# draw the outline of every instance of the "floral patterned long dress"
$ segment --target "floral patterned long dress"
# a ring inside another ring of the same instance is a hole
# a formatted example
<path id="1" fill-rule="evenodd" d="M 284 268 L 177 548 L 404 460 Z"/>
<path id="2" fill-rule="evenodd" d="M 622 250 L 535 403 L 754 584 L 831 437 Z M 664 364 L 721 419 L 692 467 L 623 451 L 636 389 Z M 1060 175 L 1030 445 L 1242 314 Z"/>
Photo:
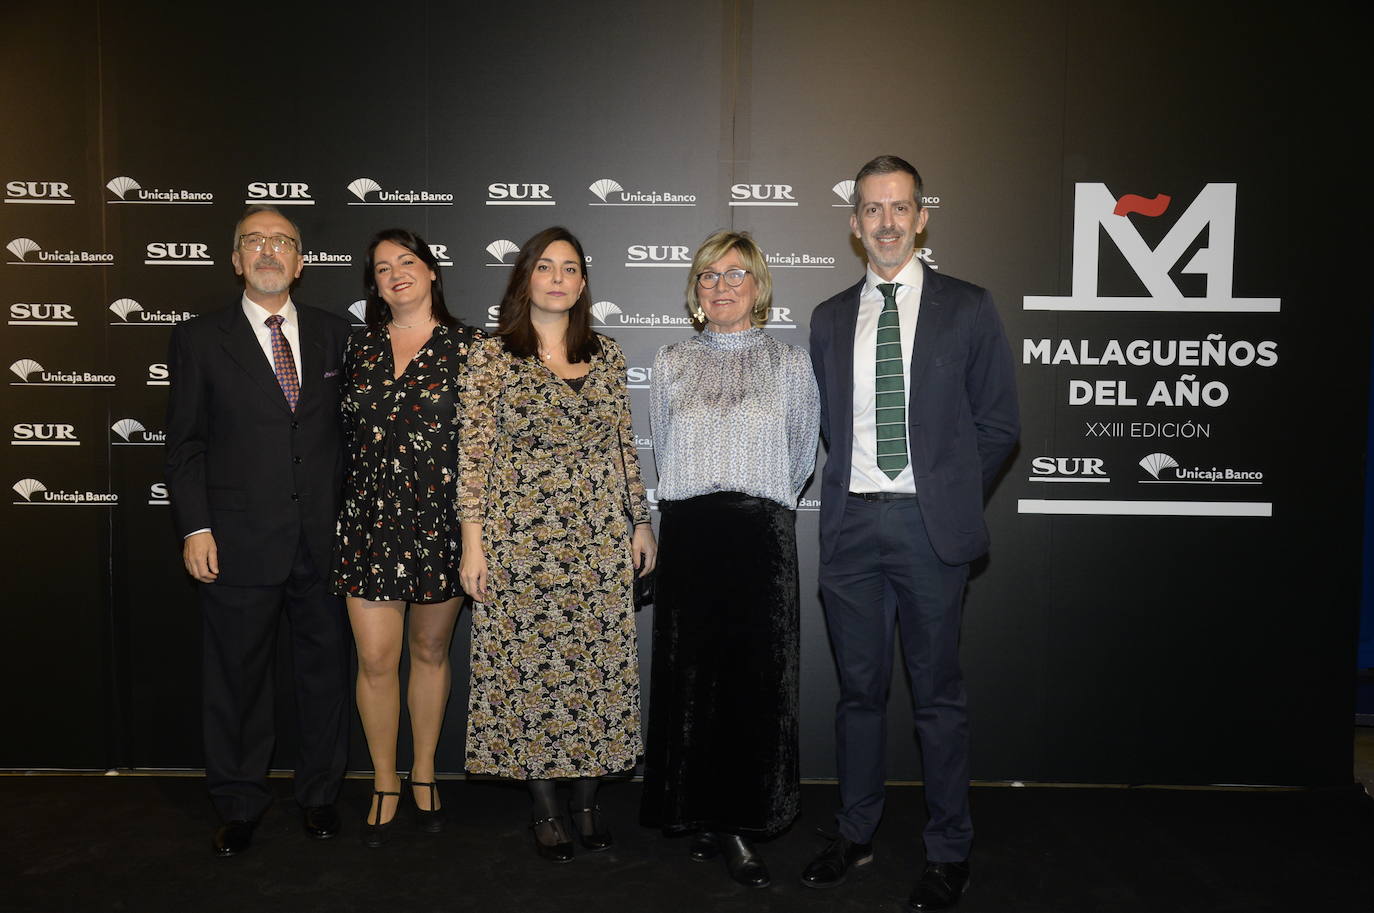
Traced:
<path id="1" fill-rule="evenodd" d="M 459 453 L 462 521 L 481 523 L 492 598 L 474 605 L 471 642 L 471 679 L 466 752 L 467 771 L 519 779 L 597 776 L 630 768 L 641 753 L 639 677 L 632 595 L 631 522 L 648 522 L 649 515 L 633 437 L 623 353 L 613 340 L 598 336 L 601 347 L 579 392 L 534 358 L 512 357 L 500 338 L 489 338 L 472 349 L 460 396 L 465 425 Z"/>
<path id="2" fill-rule="evenodd" d="M 341 408 L 345 431 L 346 466 L 344 496 L 337 525 L 331 592 L 368 599 L 432 603 L 462 595 L 458 574 L 460 539 L 457 513 L 457 473 L 459 429 L 458 380 L 470 349 L 483 334 L 461 323 L 453 328 L 439 326 L 397 379 L 390 338 L 387 329 L 361 329 L 351 336 L 345 356 L 345 379 Z"/>

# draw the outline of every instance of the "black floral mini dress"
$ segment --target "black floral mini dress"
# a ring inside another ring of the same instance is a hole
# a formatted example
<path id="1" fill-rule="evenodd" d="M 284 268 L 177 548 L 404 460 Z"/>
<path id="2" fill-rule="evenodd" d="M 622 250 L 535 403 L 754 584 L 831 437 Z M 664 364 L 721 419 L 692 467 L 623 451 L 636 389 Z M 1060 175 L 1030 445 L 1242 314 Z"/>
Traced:
<path id="1" fill-rule="evenodd" d="M 337 523 L 331 589 L 337 595 L 432 604 L 462 595 L 458 574 L 460 551 L 457 478 L 460 417 L 457 404 L 458 377 L 464 368 L 470 348 L 483 337 L 479 330 L 460 324 L 453 327 L 439 326 L 397 379 L 388 329 L 361 329 L 351 336 L 345 359 L 345 381 L 341 409 L 345 435 L 346 467 L 342 507 Z"/>

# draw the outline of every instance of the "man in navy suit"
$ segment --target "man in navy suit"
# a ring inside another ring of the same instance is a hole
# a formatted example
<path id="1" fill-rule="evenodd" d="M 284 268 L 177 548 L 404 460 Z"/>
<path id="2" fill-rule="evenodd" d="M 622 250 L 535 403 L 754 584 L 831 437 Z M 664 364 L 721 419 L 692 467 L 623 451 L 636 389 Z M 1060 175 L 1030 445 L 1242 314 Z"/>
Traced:
<path id="1" fill-rule="evenodd" d="M 969 769 L 966 694 L 958 659 L 962 600 L 970 563 L 988 550 L 983 498 L 1018 439 L 1019 426 L 1013 360 L 995 307 L 987 290 L 930 270 L 915 257 L 915 244 L 930 215 L 921 202 L 922 182 L 914 167 L 896 156 L 882 156 L 866 164 L 856 177 L 851 228 L 868 255 L 866 277 L 818 306 L 811 317 L 810 351 L 821 394 L 821 431 L 829 452 L 822 478 L 819 576 L 828 628 L 841 680 L 836 729 L 841 808 L 837 815 L 839 835 L 805 868 L 802 883 L 814 888 L 838 885 L 852 866 L 868 864 L 884 803 L 886 707 L 897 630 L 909 674 L 929 817 L 924 833 L 926 866 L 910 899 L 911 910 L 939 910 L 956 905 L 967 884 L 972 828 L 968 802 Z"/>
<path id="2" fill-rule="evenodd" d="M 292 303 L 289 290 L 302 270 L 301 237 L 295 225 L 272 207 L 254 205 L 235 226 L 232 263 L 244 282 L 244 294 L 229 307 L 177 325 L 170 342 L 166 477 L 187 572 L 198 581 L 203 620 L 203 732 L 208 789 L 222 821 L 211 844 L 216 855 L 233 856 L 248 849 L 255 824 L 273 800 L 266 781 L 274 745 L 273 693 L 276 633 L 283 610 L 288 618 L 301 740 L 294 790 L 308 836 L 323 840 L 336 834 L 339 820 L 333 806 L 342 781 L 347 751 L 349 638 L 342 601 L 326 592 L 343 462 L 339 405 L 342 355 L 351 326 L 337 315 Z"/>

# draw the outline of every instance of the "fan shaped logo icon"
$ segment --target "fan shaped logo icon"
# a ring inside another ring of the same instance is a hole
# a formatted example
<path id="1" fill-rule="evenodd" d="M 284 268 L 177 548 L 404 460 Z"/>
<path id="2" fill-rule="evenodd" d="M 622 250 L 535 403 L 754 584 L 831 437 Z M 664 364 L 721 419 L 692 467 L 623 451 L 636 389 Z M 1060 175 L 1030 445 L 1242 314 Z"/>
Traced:
<path id="1" fill-rule="evenodd" d="M 22 237 L 11 240 L 6 246 L 6 249 L 21 261 L 26 261 L 28 254 L 40 249 L 39 245 L 31 239 Z"/>
<path id="2" fill-rule="evenodd" d="M 10 366 L 10 370 L 23 382 L 27 383 L 31 375 L 37 372 L 44 372 L 42 365 L 32 359 L 25 358 L 15 362 Z"/>
<path id="3" fill-rule="evenodd" d="M 613 179 L 605 178 L 596 181 L 588 188 L 601 199 L 603 203 L 607 202 L 607 197 L 609 193 L 613 192 L 623 191 L 623 187 Z"/>
<path id="4" fill-rule="evenodd" d="M 122 201 L 126 201 L 126 195 L 129 191 L 141 189 L 141 185 L 133 178 L 125 176 L 119 176 L 108 182 L 106 186 L 110 191 Z"/>
<path id="5" fill-rule="evenodd" d="M 604 327 L 608 326 L 607 319 L 613 315 L 623 313 L 621 308 L 613 302 L 604 300 L 593 303 L 591 310 L 592 316 L 599 325 Z"/>
<path id="6" fill-rule="evenodd" d="M 131 435 L 137 432 L 143 432 L 147 430 L 141 423 L 134 419 L 125 418 L 116 422 L 111 426 L 111 430 L 117 434 L 126 442 L 131 442 Z"/>
<path id="7" fill-rule="evenodd" d="M 499 239 L 488 244 L 485 250 L 494 260 L 483 265 L 489 267 L 508 267 L 514 265 L 505 261 L 509 255 L 519 252 L 519 246 L 507 239 Z"/>
<path id="8" fill-rule="evenodd" d="M 367 301 L 363 299 L 352 302 L 349 306 L 348 311 L 355 318 L 354 326 L 365 326 Z"/>
<path id="9" fill-rule="evenodd" d="M 131 313 L 144 311 L 142 307 L 136 300 L 128 298 L 120 298 L 110 304 L 109 310 L 119 317 L 121 321 L 127 322 L 128 318 Z"/>
<path id="10" fill-rule="evenodd" d="M 347 189 L 357 197 L 361 202 L 367 202 L 367 194 L 381 190 L 381 186 L 375 181 L 369 178 L 362 177 L 356 179 L 349 183 Z"/>
<path id="11" fill-rule="evenodd" d="M 1178 463 L 1171 455 L 1156 452 L 1148 455 L 1139 461 L 1139 465 L 1153 478 L 1158 480 L 1161 472 L 1167 469 L 1179 467 Z"/>
<path id="12" fill-rule="evenodd" d="M 18 496 L 22 498 L 24 502 L 32 502 L 33 495 L 47 490 L 45 485 L 41 481 L 31 478 L 26 478 L 14 483 L 12 488 Z"/>
<path id="13" fill-rule="evenodd" d="M 842 202 L 830 205 L 839 208 L 850 208 L 853 204 L 853 196 L 855 188 L 855 182 L 852 180 L 845 180 L 837 183 L 832 187 L 832 191 L 839 197 Z"/>

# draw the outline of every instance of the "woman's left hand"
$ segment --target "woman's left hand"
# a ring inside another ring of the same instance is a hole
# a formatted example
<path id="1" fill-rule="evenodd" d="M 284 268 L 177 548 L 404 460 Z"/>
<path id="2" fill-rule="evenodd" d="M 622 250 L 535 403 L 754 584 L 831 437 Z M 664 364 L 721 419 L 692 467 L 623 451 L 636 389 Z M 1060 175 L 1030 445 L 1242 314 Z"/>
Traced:
<path id="1" fill-rule="evenodd" d="M 638 576 L 643 577 L 654 569 L 656 562 L 656 543 L 651 524 L 646 523 L 636 525 L 632 536 L 631 545 L 632 559 L 635 569 L 639 572 Z"/>

